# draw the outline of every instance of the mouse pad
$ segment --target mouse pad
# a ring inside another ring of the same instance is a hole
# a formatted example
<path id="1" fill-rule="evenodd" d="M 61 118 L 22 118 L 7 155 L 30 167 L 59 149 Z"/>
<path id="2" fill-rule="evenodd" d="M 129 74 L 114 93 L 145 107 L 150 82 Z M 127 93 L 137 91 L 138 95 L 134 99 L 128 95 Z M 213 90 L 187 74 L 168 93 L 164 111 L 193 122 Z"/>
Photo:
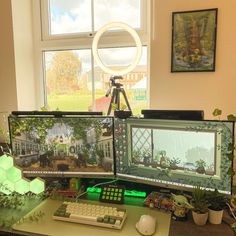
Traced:
<path id="1" fill-rule="evenodd" d="M 68 222 L 57 221 L 52 219 L 52 216 L 55 210 L 60 206 L 61 202 L 55 200 L 47 199 L 29 213 L 26 215 L 30 215 L 36 212 L 41 211 L 45 213 L 45 216 L 38 222 L 15 224 L 11 227 L 16 231 L 27 232 L 31 235 L 36 234 L 56 236 L 66 236 L 64 235 L 77 236 L 79 235 L 88 236 L 94 235 L 99 236 L 126 235 L 132 236 L 133 235 L 139 235 L 135 227 L 135 226 L 141 215 L 147 214 L 157 218 L 156 231 L 154 235 L 159 236 L 169 236 L 169 230 L 171 215 L 167 213 L 145 207 L 132 206 L 128 205 L 124 205 L 124 208 L 126 208 L 128 213 L 127 218 L 123 227 L 121 230 L 112 229 L 100 227 Z M 101 204 L 100 202 L 92 201 L 92 203 L 95 204 Z M 120 207 L 120 205 L 110 204 L 114 206 Z M 80 201 L 87 202 L 91 202 L 91 201 L 82 200 Z"/>

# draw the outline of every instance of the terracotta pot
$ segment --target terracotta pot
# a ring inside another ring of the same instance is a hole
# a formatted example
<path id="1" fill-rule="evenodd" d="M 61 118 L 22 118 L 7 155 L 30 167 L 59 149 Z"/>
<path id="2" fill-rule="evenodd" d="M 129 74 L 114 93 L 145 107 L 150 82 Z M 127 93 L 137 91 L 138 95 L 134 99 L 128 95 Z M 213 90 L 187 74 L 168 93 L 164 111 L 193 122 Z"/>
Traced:
<path id="1" fill-rule="evenodd" d="M 206 224 L 208 217 L 208 212 L 204 213 L 199 213 L 192 211 L 192 213 L 193 219 L 195 224 L 198 225 L 202 226 Z"/>
<path id="2" fill-rule="evenodd" d="M 209 222 L 212 224 L 221 224 L 223 215 L 223 210 L 217 211 L 210 209 L 209 210 Z"/>

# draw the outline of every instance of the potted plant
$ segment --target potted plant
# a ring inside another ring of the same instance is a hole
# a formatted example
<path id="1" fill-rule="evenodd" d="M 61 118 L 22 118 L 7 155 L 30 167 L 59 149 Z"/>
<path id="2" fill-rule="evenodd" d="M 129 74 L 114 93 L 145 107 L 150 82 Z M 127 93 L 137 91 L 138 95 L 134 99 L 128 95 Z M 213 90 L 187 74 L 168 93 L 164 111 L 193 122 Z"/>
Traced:
<path id="1" fill-rule="evenodd" d="M 220 193 L 219 192 L 216 188 L 214 191 L 209 191 L 206 196 L 209 204 L 209 222 L 213 224 L 221 224 L 223 215 L 223 210 L 226 206 L 227 198 L 224 194 Z"/>
<path id="2" fill-rule="evenodd" d="M 173 158 L 169 160 L 169 164 L 170 168 L 174 170 L 178 168 L 178 164 L 180 164 L 181 160 L 178 158 L 173 157 Z"/>
<path id="3" fill-rule="evenodd" d="M 163 168 L 167 168 L 168 166 L 168 158 L 166 156 L 166 151 L 165 150 L 161 150 L 160 152 L 159 150 L 160 160 L 160 167 Z"/>
<path id="4" fill-rule="evenodd" d="M 198 160 L 195 162 L 196 170 L 198 173 L 203 174 L 205 173 L 206 162 L 204 160 L 200 159 L 201 160 Z"/>
<path id="5" fill-rule="evenodd" d="M 206 192 L 205 190 L 200 188 L 200 186 L 196 186 L 193 191 L 192 196 L 192 201 L 191 203 L 193 207 L 192 212 L 193 219 L 196 225 L 205 225 L 207 221 L 208 217 L 208 208 L 209 204 L 206 197 Z"/>
<path id="6" fill-rule="evenodd" d="M 114 117 L 122 119 L 124 119 L 128 118 L 132 115 L 132 111 L 130 110 L 124 110 L 128 107 L 124 104 L 121 104 L 119 110 L 117 104 L 113 103 L 112 106 L 113 111 L 114 109 Z"/>
<path id="7" fill-rule="evenodd" d="M 141 160 L 142 154 L 140 150 L 133 150 L 132 153 L 132 163 L 137 164 L 139 164 Z"/>

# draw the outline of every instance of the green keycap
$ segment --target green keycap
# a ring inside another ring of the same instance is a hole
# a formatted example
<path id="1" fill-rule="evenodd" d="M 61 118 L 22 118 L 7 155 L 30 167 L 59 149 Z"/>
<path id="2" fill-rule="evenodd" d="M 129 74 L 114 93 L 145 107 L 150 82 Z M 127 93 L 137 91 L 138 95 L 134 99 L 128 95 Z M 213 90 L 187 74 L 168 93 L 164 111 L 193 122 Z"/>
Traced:
<path id="1" fill-rule="evenodd" d="M 102 217 L 98 217 L 97 220 L 97 222 L 103 222 L 104 219 Z"/>
<path id="2" fill-rule="evenodd" d="M 116 221 L 114 218 L 110 218 L 109 221 L 110 224 L 115 224 L 115 220 Z"/>

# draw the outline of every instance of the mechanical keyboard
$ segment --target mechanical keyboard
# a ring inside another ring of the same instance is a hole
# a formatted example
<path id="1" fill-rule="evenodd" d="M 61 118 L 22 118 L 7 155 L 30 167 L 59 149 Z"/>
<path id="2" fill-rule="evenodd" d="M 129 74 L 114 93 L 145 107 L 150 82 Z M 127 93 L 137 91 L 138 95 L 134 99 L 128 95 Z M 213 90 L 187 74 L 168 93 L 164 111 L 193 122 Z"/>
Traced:
<path id="1" fill-rule="evenodd" d="M 122 208 L 106 205 L 77 202 L 63 202 L 57 210 L 53 213 L 53 219 L 58 220 L 70 222 L 86 224 L 91 225 L 104 227 L 116 229 L 121 229 L 123 225 L 127 215 L 127 210 Z"/>

